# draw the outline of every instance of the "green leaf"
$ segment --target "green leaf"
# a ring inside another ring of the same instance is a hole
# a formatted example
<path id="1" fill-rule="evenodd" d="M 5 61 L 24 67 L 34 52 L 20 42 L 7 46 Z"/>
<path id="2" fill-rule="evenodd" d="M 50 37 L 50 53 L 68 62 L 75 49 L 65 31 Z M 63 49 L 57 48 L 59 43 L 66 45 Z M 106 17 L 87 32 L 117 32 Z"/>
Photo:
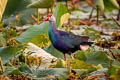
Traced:
<path id="1" fill-rule="evenodd" d="M 0 38 L 0 46 L 6 46 L 6 42 L 5 37 L 4 39 L 1 35 Z"/>
<path id="2" fill-rule="evenodd" d="M 6 75 L 24 75 L 29 74 L 29 75 L 33 74 L 33 73 L 30 67 L 27 66 L 29 65 L 23 64 L 21 66 L 20 64 L 18 68 L 17 68 L 13 66 L 10 67 L 6 66 L 5 71 L 3 74 Z"/>
<path id="3" fill-rule="evenodd" d="M 94 66 L 90 64 L 86 64 L 85 62 L 81 60 L 76 59 L 74 60 L 68 60 L 67 62 L 67 66 L 68 66 L 72 67 L 72 69 L 89 69 L 87 70 L 92 71 L 96 70 Z"/>
<path id="4" fill-rule="evenodd" d="M 31 0 L 8 0 L 8 1 L 5 11 L 4 16 L 9 16 L 16 13 L 17 12 L 21 11 L 25 9 L 27 5 L 31 3 Z"/>
<path id="5" fill-rule="evenodd" d="M 104 1 L 102 0 L 95 0 L 96 4 L 97 7 L 98 5 L 99 11 L 100 9 L 103 13 L 104 11 Z"/>
<path id="6" fill-rule="evenodd" d="M 58 68 L 44 69 L 37 69 L 31 68 L 27 65 L 25 64 L 23 64 L 17 68 L 11 67 L 6 68 L 6 72 L 5 70 L 4 75 L 8 75 L 12 74 L 12 75 L 16 74 L 21 75 L 27 75 L 26 78 L 28 78 L 28 77 L 33 79 L 36 80 L 45 80 L 49 79 L 47 80 L 51 79 L 55 79 L 56 77 L 57 76 L 59 80 L 66 80 L 68 78 L 69 72 L 67 68 Z"/>
<path id="7" fill-rule="evenodd" d="M 49 24 L 48 22 L 45 22 L 39 25 L 35 25 L 31 27 L 26 31 L 20 35 L 20 36 L 15 38 L 18 42 L 23 43 L 25 43 L 37 36 L 41 34 L 46 34 L 47 36 L 48 32 L 48 28 Z M 60 23 L 60 19 L 63 14 L 67 13 L 67 8 L 61 4 L 58 4 L 54 13 L 54 17 L 55 16 L 57 21 L 56 24 L 57 26 L 55 27 L 58 27 Z"/>
<path id="8" fill-rule="evenodd" d="M 31 3 L 31 0 L 18 0 L 20 1 L 14 0 L 8 0 L 8 3 L 6 7 L 3 19 L 4 25 L 10 25 L 8 24 L 17 25 L 22 25 L 20 26 L 27 24 L 35 22 L 34 21 L 31 17 L 30 15 L 32 14 L 32 15 L 36 16 L 37 13 L 36 12 L 37 9 L 27 9 L 26 6 Z"/>
<path id="9" fill-rule="evenodd" d="M 54 13 L 52 14 L 55 16 L 56 20 L 56 26 L 58 29 L 60 22 L 61 16 L 65 14 L 66 13 L 68 13 L 67 7 L 66 7 L 60 3 L 59 3 L 56 8 Z"/>
<path id="10" fill-rule="evenodd" d="M 106 11 L 112 11 L 114 9 L 119 9 L 119 5 L 116 0 L 104 0 L 105 8 Z"/>
<path id="11" fill-rule="evenodd" d="M 55 68 L 65 68 L 66 66 L 65 61 L 64 60 L 59 58 L 58 60 L 57 58 L 57 65 L 56 63 Z"/>
<path id="12" fill-rule="evenodd" d="M 9 60 L 9 59 L 13 58 L 16 53 L 16 57 L 21 54 L 20 53 L 19 51 L 22 49 L 22 46 L 8 46 L 10 47 L 6 47 L 0 48 L 0 56 L 2 59 L 3 64 L 7 63 Z"/>
<path id="13" fill-rule="evenodd" d="M 14 66 L 10 67 L 6 66 L 5 70 L 3 74 L 4 75 L 16 74 L 17 75 L 22 75 L 20 71 L 16 68 Z"/>
<path id="14" fill-rule="evenodd" d="M 96 65 L 101 64 L 105 67 L 105 66 L 109 66 L 109 64 L 113 61 L 109 59 L 106 54 L 108 53 L 104 52 L 99 52 L 101 51 L 94 52 L 80 51 L 78 51 L 75 55 L 75 56 L 77 59 L 85 61 L 87 64 L 92 64 Z"/>
<path id="15" fill-rule="evenodd" d="M 8 24 L 14 25 L 18 25 L 22 26 L 26 24 L 30 24 L 31 22 L 31 24 L 35 22 L 31 17 L 30 15 L 32 14 L 32 15 L 36 16 L 37 15 L 36 12 L 37 9 L 25 9 L 19 12 L 19 13 L 9 17 L 9 19 L 5 18 L 3 19 L 4 25 L 10 25 Z M 16 15 L 18 17 L 19 21 L 17 20 Z M 21 14 L 21 15 L 20 16 L 20 14 Z"/>
<path id="16" fill-rule="evenodd" d="M 39 70 L 38 70 L 36 79 L 37 77 L 39 80 L 43 80 L 44 78 L 44 80 L 52 78 L 53 79 L 55 79 L 55 76 L 57 76 L 59 80 L 66 80 L 68 78 L 69 72 L 67 68 L 50 68 L 52 69 Z M 51 75 L 51 77 L 48 76 Z"/>
<path id="17" fill-rule="evenodd" d="M 53 45 L 49 45 L 51 46 L 46 47 L 44 50 L 48 52 L 49 53 L 50 53 L 54 56 L 58 58 L 60 58 L 64 59 L 63 54 L 64 53 L 62 53 L 53 47 Z"/>
<path id="18" fill-rule="evenodd" d="M 101 36 L 100 32 L 96 30 L 93 28 L 85 28 L 85 30 L 84 34 L 90 37 L 90 39 L 94 40 L 98 40 L 102 37 Z"/>
<path id="19" fill-rule="evenodd" d="M 30 4 L 26 7 L 29 8 L 49 8 L 53 6 L 55 2 L 55 0 L 37 0 L 33 1 L 34 2 Z"/>
<path id="20" fill-rule="evenodd" d="M 120 66 L 114 65 L 112 65 L 107 72 L 107 74 L 111 80 L 119 80 L 120 78 Z"/>
<path id="21" fill-rule="evenodd" d="M 36 25 L 32 26 L 26 31 L 22 33 L 23 34 L 15 38 L 18 42 L 23 43 L 25 43 L 31 40 L 35 37 L 41 34 L 46 34 L 47 36 L 48 32 L 48 26 L 49 26 L 48 22 L 45 22 L 39 25 Z"/>

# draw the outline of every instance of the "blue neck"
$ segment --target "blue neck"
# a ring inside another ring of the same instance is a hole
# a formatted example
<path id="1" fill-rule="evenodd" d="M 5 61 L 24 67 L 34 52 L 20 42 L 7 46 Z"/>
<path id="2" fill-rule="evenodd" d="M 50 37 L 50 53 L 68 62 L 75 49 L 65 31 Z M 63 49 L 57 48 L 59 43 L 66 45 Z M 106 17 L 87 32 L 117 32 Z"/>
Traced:
<path id="1" fill-rule="evenodd" d="M 49 27 L 49 31 L 53 31 L 51 30 L 55 31 L 56 29 L 56 22 L 50 21 L 49 20 L 50 24 Z"/>
<path id="2" fill-rule="evenodd" d="M 48 34 L 49 32 L 49 37 L 52 43 L 53 44 L 54 44 L 56 40 L 55 36 L 56 28 L 56 22 L 50 21 L 48 22 L 50 22 L 49 29 Z"/>

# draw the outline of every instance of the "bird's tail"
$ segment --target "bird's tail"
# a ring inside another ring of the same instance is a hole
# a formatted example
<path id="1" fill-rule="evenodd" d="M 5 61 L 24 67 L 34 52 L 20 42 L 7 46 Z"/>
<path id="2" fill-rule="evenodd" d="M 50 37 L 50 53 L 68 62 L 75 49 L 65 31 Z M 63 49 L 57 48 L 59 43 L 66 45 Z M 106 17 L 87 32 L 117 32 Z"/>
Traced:
<path id="1" fill-rule="evenodd" d="M 94 44 L 94 42 L 84 42 L 79 45 L 87 45 L 92 46 L 90 45 Z"/>
<path id="2" fill-rule="evenodd" d="M 84 42 L 80 44 L 80 50 L 83 50 L 84 51 L 88 49 L 94 42 Z"/>

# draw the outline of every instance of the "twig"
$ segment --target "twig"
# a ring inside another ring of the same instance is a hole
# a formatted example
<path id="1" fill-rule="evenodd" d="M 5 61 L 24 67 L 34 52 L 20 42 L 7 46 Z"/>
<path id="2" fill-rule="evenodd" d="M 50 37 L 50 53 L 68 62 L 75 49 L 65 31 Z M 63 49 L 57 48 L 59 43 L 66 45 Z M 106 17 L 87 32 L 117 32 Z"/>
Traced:
<path id="1" fill-rule="evenodd" d="M 96 6 L 97 12 L 97 26 L 99 23 L 99 8 L 100 7 Z"/>
<path id="2" fill-rule="evenodd" d="M 115 20 L 119 20 L 120 16 L 119 18 L 120 14 L 120 8 L 117 15 L 117 19 Z"/>
<path id="3" fill-rule="evenodd" d="M 114 59 L 116 59 L 116 58 L 112 51 L 111 50 L 110 48 L 109 50 L 111 53 Z"/>
<path id="4" fill-rule="evenodd" d="M 65 3 L 67 4 L 65 4 L 68 10 L 68 4 L 67 0 L 65 0 Z"/>
<path id="5" fill-rule="evenodd" d="M 28 74 L 27 74 L 20 80 L 25 80 L 27 78 Z"/>
<path id="6" fill-rule="evenodd" d="M 36 22 L 37 22 L 37 18 L 33 15 L 32 14 L 30 15 L 32 19 Z"/>
<path id="7" fill-rule="evenodd" d="M 112 18 L 116 24 L 120 27 L 120 23 L 113 17 Z"/>
<path id="8" fill-rule="evenodd" d="M 97 74 L 90 76 L 87 77 L 82 80 L 92 80 L 99 77 L 104 76 L 105 76 L 105 73 L 100 73 L 102 74 Z"/>
<path id="9" fill-rule="evenodd" d="M 95 8 L 94 6 L 91 11 L 89 16 L 89 20 L 92 18 L 93 12 Z"/>
<path id="10" fill-rule="evenodd" d="M 2 61 L 1 56 L 0 58 L 0 65 L 2 73 L 5 71 Z"/>

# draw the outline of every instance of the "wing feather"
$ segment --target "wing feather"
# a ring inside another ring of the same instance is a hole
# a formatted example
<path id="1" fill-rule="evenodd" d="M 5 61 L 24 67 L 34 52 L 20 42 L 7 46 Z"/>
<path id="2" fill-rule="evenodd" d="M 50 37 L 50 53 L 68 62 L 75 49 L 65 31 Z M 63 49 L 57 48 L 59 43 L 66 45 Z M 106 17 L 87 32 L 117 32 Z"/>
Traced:
<path id="1" fill-rule="evenodd" d="M 68 47 L 73 48 L 76 46 L 77 46 L 83 43 L 84 42 L 88 42 L 88 40 L 89 38 L 85 36 L 78 36 L 71 33 L 63 32 L 65 31 L 60 31 L 58 30 L 59 33 L 62 40 Z"/>

